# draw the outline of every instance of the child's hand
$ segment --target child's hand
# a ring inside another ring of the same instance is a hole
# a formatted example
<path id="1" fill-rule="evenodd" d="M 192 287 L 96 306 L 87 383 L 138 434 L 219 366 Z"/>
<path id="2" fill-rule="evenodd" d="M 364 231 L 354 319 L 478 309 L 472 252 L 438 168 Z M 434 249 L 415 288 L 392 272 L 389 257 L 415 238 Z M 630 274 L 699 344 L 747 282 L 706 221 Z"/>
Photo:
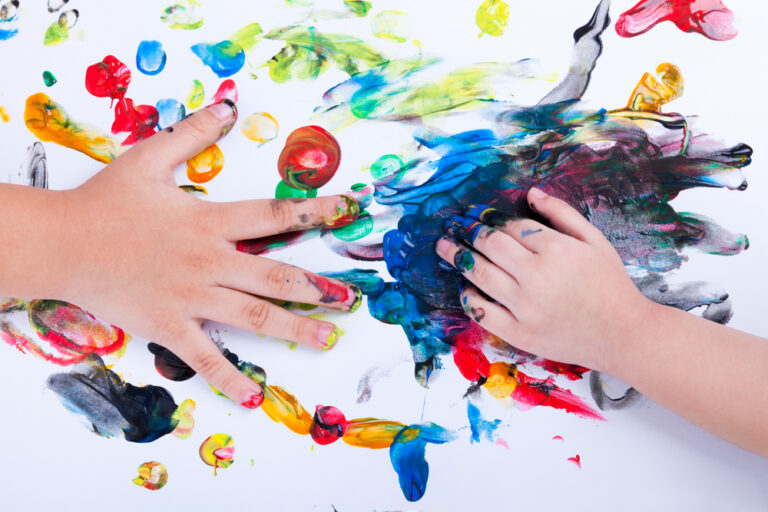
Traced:
<path id="1" fill-rule="evenodd" d="M 518 348 L 550 359 L 583 365 L 594 369 L 607 371 L 620 352 L 618 345 L 627 338 L 625 334 L 638 326 L 652 303 L 640 294 L 628 276 L 620 258 L 602 233 L 566 203 L 533 188 L 527 196 L 531 208 L 549 221 L 553 229 L 531 219 L 510 220 L 495 228 L 484 226 L 474 232 L 474 241 L 462 240 L 467 246 L 448 235 L 437 243 L 437 252 L 442 258 L 460 270 L 466 278 L 497 303 L 486 300 L 473 285 L 461 291 L 461 302 L 467 314 L 483 327 Z"/>
<path id="2" fill-rule="evenodd" d="M 235 123 L 235 113 L 228 104 L 219 104 L 200 111 L 174 126 L 138 144 L 77 189 L 63 193 L 64 224 L 58 272 L 61 284 L 55 296 L 73 303 L 129 332 L 164 345 L 179 356 L 216 388 L 243 405 L 257 408 L 263 396 L 258 385 L 235 369 L 201 330 L 201 322 L 208 319 L 322 349 L 332 348 L 337 336 L 334 324 L 292 313 L 270 302 L 268 298 L 323 305 L 343 311 L 356 307 L 360 299 L 359 291 L 352 285 L 319 276 L 277 261 L 236 252 L 235 241 L 262 237 L 290 230 L 317 227 L 345 215 L 356 216 L 358 205 L 342 196 L 305 200 L 257 200 L 227 203 L 204 202 L 180 190 L 174 182 L 174 169 L 215 142 Z"/>

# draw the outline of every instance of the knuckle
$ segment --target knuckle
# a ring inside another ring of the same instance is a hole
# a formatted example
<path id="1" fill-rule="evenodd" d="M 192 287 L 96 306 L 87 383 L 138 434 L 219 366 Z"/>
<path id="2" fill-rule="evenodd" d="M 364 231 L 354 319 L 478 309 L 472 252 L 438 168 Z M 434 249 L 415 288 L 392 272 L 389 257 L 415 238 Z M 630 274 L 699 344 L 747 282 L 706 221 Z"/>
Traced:
<path id="1" fill-rule="evenodd" d="M 193 356 L 191 363 L 195 370 L 202 375 L 209 377 L 216 375 L 217 372 L 221 371 L 221 359 L 219 354 L 211 352 L 202 352 Z"/>
<path id="2" fill-rule="evenodd" d="M 212 273 L 217 266 L 218 265 L 217 258 L 212 252 L 206 252 L 198 252 L 190 257 L 189 264 L 190 270 L 194 275 L 201 274 L 205 275 Z"/>
<path id="3" fill-rule="evenodd" d="M 473 280 L 483 283 L 488 283 L 489 281 L 490 274 L 488 266 L 482 262 L 476 261 L 475 266 L 470 270 L 473 276 Z"/>
<path id="4" fill-rule="evenodd" d="M 277 223 L 283 226 L 287 226 L 291 225 L 295 216 L 295 206 L 293 202 L 287 199 L 272 199 L 269 205 L 270 214 Z"/>
<path id="5" fill-rule="evenodd" d="M 294 269 L 288 265 L 281 264 L 272 268 L 267 272 L 266 279 L 270 290 L 279 293 L 287 293 L 294 289 L 296 281 L 296 277 Z"/>
<path id="6" fill-rule="evenodd" d="M 270 308 L 266 302 L 258 301 L 252 301 L 245 306 L 243 312 L 243 317 L 245 324 L 258 331 L 264 328 L 269 323 L 271 315 Z"/>

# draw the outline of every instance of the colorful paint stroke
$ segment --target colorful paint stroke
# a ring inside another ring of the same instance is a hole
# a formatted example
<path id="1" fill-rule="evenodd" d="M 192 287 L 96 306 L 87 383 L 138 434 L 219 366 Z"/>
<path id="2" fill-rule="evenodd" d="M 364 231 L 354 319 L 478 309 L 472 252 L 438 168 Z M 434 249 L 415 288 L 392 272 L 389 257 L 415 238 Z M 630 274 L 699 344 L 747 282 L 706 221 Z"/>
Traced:
<path id="1" fill-rule="evenodd" d="M 372 34 L 380 39 L 398 43 L 404 43 L 411 37 L 411 28 L 408 15 L 402 11 L 392 10 L 387 10 L 379 13 L 371 19 L 370 25 Z"/>
<path id="2" fill-rule="evenodd" d="M 69 39 L 71 30 L 77 24 L 79 17 L 79 12 L 76 8 L 63 12 L 57 17 L 59 18 L 49 26 L 44 35 L 44 45 L 49 46 L 59 44 Z"/>
<path id="3" fill-rule="evenodd" d="M 495 37 L 503 35 L 506 30 L 510 12 L 510 8 L 508 4 L 502 0 L 485 0 L 479 7 L 476 13 L 476 24 L 481 31 L 480 35 L 487 34 Z"/>
<path id="4" fill-rule="evenodd" d="M 671 21 L 681 30 L 685 32 L 697 32 L 712 40 L 723 41 L 733 39 L 739 33 L 733 26 L 734 18 L 733 13 L 724 4 L 721 0 L 643 0 L 620 16 L 615 27 L 618 34 L 623 37 L 632 37 L 645 33 L 658 24 L 667 21 Z"/>
<path id="5" fill-rule="evenodd" d="M 150 40 L 143 40 L 138 47 L 136 57 L 136 66 L 139 71 L 147 75 L 157 75 L 165 68 L 167 57 L 166 53 L 160 41 Z"/>
<path id="6" fill-rule="evenodd" d="M 311 125 L 296 129 L 288 137 L 277 163 L 279 173 L 284 182 L 293 187 L 301 190 L 316 189 L 326 184 L 332 179 L 339 167 L 341 159 L 341 149 L 334 136 L 320 126 Z"/>
<path id="7" fill-rule="evenodd" d="M 10 122 L 11 118 L 10 115 L 5 107 L 1 106 L 0 107 L 0 121 L 6 123 Z"/>
<path id="8" fill-rule="evenodd" d="M 204 18 L 196 11 L 200 6 L 200 2 L 196 0 L 185 0 L 165 8 L 161 16 L 161 21 L 173 29 L 190 30 L 194 30 L 203 26 L 204 22 Z"/>
<path id="9" fill-rule="evenodd" d="M 201 459 L 205 464 L 214 468 L 213 476 L 216 476 L 219 468 L 224 469 L 230 467 L 234 462 L 235 446 L 234 441 L 228 434 L 214 434 L 206 439 L 201 445 L 199 449 L 199 454 Z"/>
<path id="10" fill-rule="evenodd" d="M 29 97 L 26 102 L 24 117 L 27 128 L 40 140 L 46 142 L 52 142 L 78 151 L 100 162 L 109 163 L 118 155 L 115 143 L 110 136 L 101 132 L 97 129 L 77 122 L 69 116 L 63 107 L 44 93 L 38 93 Z"/>
<path id="11" fill-rule="evenodd" d="M 158 490 L 162 488 L 167 484 L 168 478 L 168 473 L 164 465 L 158 462 L 150 461 L 141 464 L 138 469 L 138 475 L 131 481 L 135 484 L 148 490 Z"/>
<path id="12" fill-rule="evenodd" d="M 237 355 L 220 346 L 224 356 L 242 372 L 261 386 L 265 397 L 260 407 L 272 421 L 280 423 L 293 432 L 300 435 L 309 435 L 318 445 L 327 445 L 340 440 L 351 446 L 373 449 L 389 448 L 391 462 L 398 476 L 404 496 L 410 501 L 416 501 L 422 497 L 426 489 L 429 469 L 425 456 L 426 446 L 430 444 L 442 444 L 456 439 L 456 433 L 432 423 L 409 425 L 398 422 L 373 418 L 366 418 L 347 420 L 344 414 L 336 407 L 319 405 L 312 416 L 295 397 L 283 388 L 267 383 L 267 374 L 261 367 L 239 359 Z M 155 356 L 155 366 L 161 374 L 172 380 L 190 377 L 196 373 L 170 351 L 150 345 L 149 349 Z M 231 439 L 223 433 L 205 440 L 199 454 L 205 463 L 216 468 L 230 460 L 225 457 L 234 454 L 234 444 L 231 450 L 217 452 L 228 448 Z"/>
<path id="13" fill-rule="evenodd" d="M 9 39 L 17 35 L 18 31 L 17 27 L 19 14 L 19 8 L 20 4 L 19 0 L 11 0 L 0 5 L 0 41 Z"/>
<path id="14" fill-rule="evenodd" d="M 245 52 L 258 42 L 258 37 L 263 31 L 258 23 L 252 23 L 239 30 L 228 39 L 217 43 L 199 43 L 191 47 L 192 52 L 199 57 L 203 64 L 210 68 L 219 78 L 229 77 L 241 70 L 245 63 Z"/>
<path id="15" fill-rule="evenodd" d="M 7 299 L 0 306 L 0 336 L 5 342 L 21 351 L 59 365 L 69 365 L 81 362 L 92 354 L 104 355 L 121 353 L 130 337 L 119 328 L 102 322 L 78 307 L 64 302 L 51 300 L 37 300 Z M 27 320 L 30 327 L 36 334 L 35 338 L 25 335 L 15 326 L 13 314 L 27 312 Z"/>
<path id="16" fill-rule="evenodd" d="M 47 382 L 48 388 L 57 394 L 64 406 L 71 411 L 82 416 L 85 425 L 96 434 L 107 438 L 121 437 L 130 442 L 141 443 L 151 442 L 173 432 L 179 424 L 179 418 L 175 413 L 179 407 L 174 401 L 172 395 L 164 388 L 151 385 L 138 387 L 126 382 L 114 372 L 106 368 L 101 358 L 97 354 L 92 354 L 68 373 L 61 373 L 50 376 Z"/>
<path id="17" fill-rule="evenodd" d="M 502 422 L 499 418 L 492 421 L 484 419 L 479 408 L 475 404 L 468 400 L 467 403 L 467 414 L 470 425 L 471 437 L 471 443 L 479 443 L 483 437 L 492 444 L 495 440 L 496 431 Z"/>
<path id="18" fill-rule="evenodd" d="M 205 96 L 205 91 L 202 82 L 198 80 L 194 80 L 192 86 L 185 102 L 187 107 L 192 110 L 199 108 L 202 104 L 204 100 Z"/>
<path id="19" fill-rule="evenodd" d="M 372 7 L 372 2 L 365 0 L 344 0 L 344 5 L 358 17 L 364 17 L 368 14 Z"/>
<path id="20" fill-rule="evenodd" d="M 267 112 L 257 112 L 246 117 L 241 124 L 241 132 L 247 138 L 260 144 L 260 145 L 275 139 L 279 132 L 279 124 L 276 118 Z"/>

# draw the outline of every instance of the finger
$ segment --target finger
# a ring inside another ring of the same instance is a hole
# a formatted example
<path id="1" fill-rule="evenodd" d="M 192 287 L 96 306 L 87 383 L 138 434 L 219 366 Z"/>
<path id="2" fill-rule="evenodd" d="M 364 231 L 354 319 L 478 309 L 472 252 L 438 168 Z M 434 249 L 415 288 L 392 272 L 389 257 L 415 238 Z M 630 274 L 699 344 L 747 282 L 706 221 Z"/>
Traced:
<path id="1" fill-rule="evenodd" d="M 232 128 L 237 116 L 237 110 L 235 105 L 232 101 L 227 99 L 220 103 L 215 104 L 191 114 L 181 121 L 149 138 L 142 141 L 120 158 L 127 160 L 139 172 L 149 172 L 155 175 L 159 169 L 167 171 L 161 178 L 172 177 L 171 173 L 178 165 L 182 164 L 212 145 Z"/>
<path id="2" fill-rule="evenodd" d="M 476 249 L 492 262 L 514 276 L 518 282 L 525 277 L 530 268 L 534 254 L 512 237 L 494 228 L 485 225 L 474 219 L 466 217 L 452 217 L 448 222 L 447 233 L 452 236 Z"/>
<path id="3" fill-rule="evenodd" d="M 263 402 L 263 392 L 261 387 L 255 382 L 240 372 L 230 361 L 226 359 L 210 339 L 196 326 L 191 326 L 184 337 L 184 342 L 174 347 L 174 352 L 187 364 L 205 379 L 208 383 L 231 399 L 248 408 L 256 408 Z"/>
<path id="4" fill-rule="evenodd" d="M 458 243 L 453 239 L 447 236 L 440 239 L 437 244 L 436 249 L 439 256 L 458 270 L 470 281 L 490 296 L 508 306 L 514 304 L 520 293 L 520 289 L 517 280 L 512 276 L 489 261 L 479 253 Z"/>
<path id="5" fill-rule="evenodd" d="M 524 218 L 510 220 L 504 224 L 497 227 L 498 230 L 510 236 L 514 239 L 521 245 L 533 253 L 540 253 L 548 247 L 552 245 L 553 240 L 562 235 L 556 231 L 532 219 Z"/>
<path id="6" fill-rule="evenodd" d="M 530 207 L 536 212 L 546 218 L 552 227 L 562 233 L 587 243 L 595 243 L 605 241 L 604 235 L 576 210 L 567 203 L 558 198 L 549 195 L 537 188 L 530 188 L 527 197 Z"/>
<path id="7" fill-rule="evenodd" d="M 344 311 L 355 311 L 360 306 L 362 299 L 361 291 L 357 286 L 315 274 L 291 265 L 261 257 L 254 257 L 244 253 L 232 251 L 221 264 L 217 283 L 225 287 L 246 292 L 250 294 L 300 303 L 321 305 Z"/>
<path id="8" fill-rule="evenodd" d="M 303 344 L 317 349 L 330 350 L 338 340 L 339 332 L 334 324 L 290 312 L 268 301 L 231 289 L 218 287 L 213 290 L 202 317 L 260 334 Z"/>
<path id="9" fill-rule="evenodd" d="M 514 314 L 505 308 L 485 299 L 474 286 L 467 286 L 461 292 L 460 297 L 460 301 L 467 316 L 493 334 L 506 341 L 511 342 L 516 338 L 519 331 L 519 323 Z"/>
<path id="10" fill-rule="evenodd" d="M 221 234 L 230 241 L 259 238 L 283 232 L 301 230 L 324 226 L 333 227 L 344 225 L 354 220 L 360 212 L 359 204 L 349 196 L 342 195 L 311 199 L 290 199 L 254 200 L 223 203 L 203 203 L 204 207 L 212 209 L 211 214 L 217 216 Z"/>

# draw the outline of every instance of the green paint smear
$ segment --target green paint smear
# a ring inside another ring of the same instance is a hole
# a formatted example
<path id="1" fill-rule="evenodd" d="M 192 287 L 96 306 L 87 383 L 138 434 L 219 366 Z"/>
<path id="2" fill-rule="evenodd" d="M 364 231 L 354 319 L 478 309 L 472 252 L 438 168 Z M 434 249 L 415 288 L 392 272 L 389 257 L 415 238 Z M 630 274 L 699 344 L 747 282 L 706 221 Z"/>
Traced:
<path id="1" fill-rule="evenodd" d="M 350 36 L 337 34 L 323 34 L 312 27 L 292 26 L 273 30 L 263 36 L 267 39 L 287 42 L 285 47 L 267 62 L 272 80 L 278 83 L 286 82 L 292 79 L 314 79 L 327 70 L 334 64 L 340 69 L 351 76 L 361 71 L 387 62 L 385 57 L 359 39 Z"/>
<path id="2" fill-rule="evenodd" d="M 344 241 L 353 241 L 358 240 L 368 235 L 373 231 L 374 223 L 372 216 L 367 211 L 363 210 L 355 221 L 345 226 L 333 229 L 332 231 L 334 236 L 338 239 Z"/>
<path id="3" fill-rule="evenodd" d="M 400 170 L 404 167 L 404 162 L 399 156 L 392 154 L 388 154 L 380 157 L 371 165 L 371 174 L 375 180 L 380 180 Z"/>
<path id="4" fill-rule="evenodd" d="M 51 72 L 47 70 L 43 72 L 43 78 L 44 84 L 48 87 L 50 87 L 57 83 L 57 78 Z"/>
<path id="5" fill-rule="evenodd" d="M 67 40 L 69 37 L 70 31 L 66 24 L 62 24 L 57 20 L 49 26 L 44 35 L 44 45 L 48 46 L 60 43 Z"/>
<path id="6" fill-rule="evenodd" d="M 248 50 L 257 44 L 261 39 L 260 35 L 264 33 L 259 23 L 254 22 L 241 28 L 230 37 L 227 39 L 244 50 Z"/>
<path id="7" fill-rule="evenodd" d="M 344 4 L 356 15 L 359 17 L 365 17 L 368 13 L 372 7 L 372 3 L 370 1 L 362 0 L 344 0 Z"/>
<path id="8" fill-rule="evenodd" d="M 192 88 L 187 98 L 186 103 L 187 107 L 193 110 L 201 106 L 204 100 L 205 96 L 204 86 L 200 80 L 194 80 Z"/>
<path id="9" fill-rule="evenodd" d="M 275 197 L 280 199 L 285 198 L 316 198 L 318 193 L 317 189 L 304 190 L 300 190 L 292 187 L 283 181 L 281 180 L 278 184 L 275 190 Z"/>
<path id="10" fill-rule="evenodd" d="M 407 14 L 403 12 L 395 10 L 388 10 L 380 13 L 371 19 L 371 30 L 374 35 L 381 39 L 402 43 L 406 42 L 410 36 L 410 28 L 408 22 Z"/>
<path id="11" fill-rule="evenodd" d="M 185 2 L 180 2 L 166 8 L 161 16 L 161 21 L 173 29 L 194 30 L 203 26 L 204 22 L 203 17 L 198 15 L 194 10 L 201 5 L 197 0 L 188 0 L 185 6 Z"/>

